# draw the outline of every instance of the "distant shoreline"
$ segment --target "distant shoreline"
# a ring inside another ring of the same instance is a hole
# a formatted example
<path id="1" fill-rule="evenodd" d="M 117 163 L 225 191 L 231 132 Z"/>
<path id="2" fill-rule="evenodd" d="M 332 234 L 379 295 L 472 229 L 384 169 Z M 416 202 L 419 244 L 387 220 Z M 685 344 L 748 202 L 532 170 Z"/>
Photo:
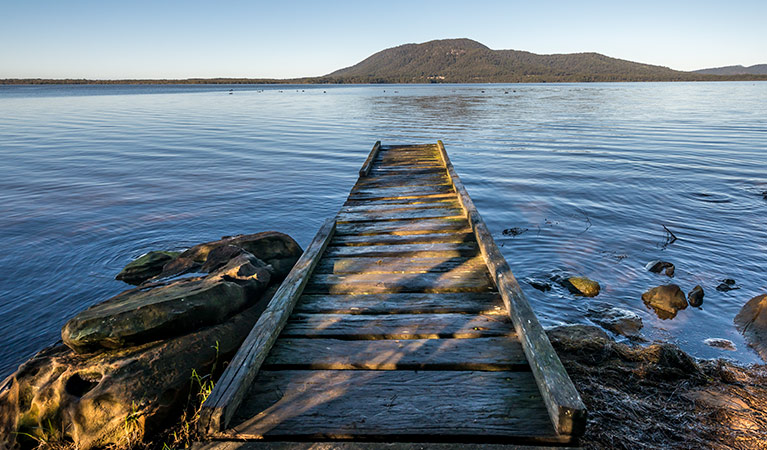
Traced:
<path id="1" fill-rule="evenodd" d="M 544 77 L 537 77 L 525 80 L 486 80 L 447 82 L 443 81 L 405 81 L 383 80 L 353 81 L 326 77 L 291 79 L 210 78 L 176 79 L 127 79 L 105 80 L 79 79 L 0 79 L 0 85 L 214 85 L 218 84 L 265 85 L 269 84 L 288 85 L 323 85 L 338 84 L 342 85 L 391 84 L 503 84 L 530 83 L 594 83 L 609 82 L 613 83 L 626 82 L 658 82 L 755 81 L 767 81 L 767 75 L 710 75 L 690 74 L 690 78 L 681 79 L 677 78 L 659 79 L 630 78 L 626 79 L 603 79 L 599 76 L 589 77 L 562 77 L 558 78 Z"/>

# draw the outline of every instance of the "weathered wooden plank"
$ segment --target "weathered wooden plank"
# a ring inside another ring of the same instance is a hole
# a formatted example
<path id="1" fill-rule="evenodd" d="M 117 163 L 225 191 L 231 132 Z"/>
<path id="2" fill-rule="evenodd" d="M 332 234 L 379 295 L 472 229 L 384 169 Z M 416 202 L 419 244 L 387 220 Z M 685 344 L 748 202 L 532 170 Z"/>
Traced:
<path id="1" fill-rule="evenodd" d="M 343 206 L 385 205 L 390 205 L 394 206 L 399 205 L 407 205 L 449 203 L 457 201 L 457 196 L 453 193 L 444 193 L 442 194 L 434 194 L 426 196 L 417 196 L 401 197 L 378 199 L 366 199 L 358 200 L 353 198 L 347 199 Z"/>
<path id="2" fill-rule="evenodd" d="M 314 438 L 333 439 L 420 440 L 453 438 L 502 437 L 507 442 L 541 440 L 563 441 L 554 432 L 548 419 L 534 380 L 529 372 L 415 371 L 378 371 L 352 370 L 310 371 L 262 371 L 250 391 L 248 400 L 238 413 L 238 424 L 229 435 L 233 438 L 244 439 L 281 438 L 299 439 Z"/>
<path id="3" fill-rule="evenodd" d="M 419 165 L 412 167 L 392 167 L 383 165 L 374 167 L 369 173 L 371 176 L 402 175 L 422 175 L 445 174 L 446 170 L 444 166 L 436 165 L 419 164 Z"/>
<path id="4" fill-rule="evenodd" d="M 385 211 L 345 212 L 340 212 L 336 217 L 337 222 L 357 222 L 380 221 L 390 221 L 408 219 L 424 219 L 454 217 L 465 217 L 464 209 L 459 208 L 422 208 L 418 209 L 393 211 Z"/>
<path id="5" fill-rule="evenodd" d="M 370 179 L 363 181 L 358 181 L 354 188 L 355 190 L 396 188 L 422 186 L 438 186 L 443 185 L 450 186 L 449 178 L 441 176 L 434 176 L 428 177 L 424 176 L 416 177 L 411 177 L 403 176 L 401 177 L 391 177 Z"/>
<path id="6" fill-rule="evenodd" d="M 375 168 L 395 168 L 399 166 L 414 166 L 418 168 L 425 166 L 431 166 L 444 168 L 444 167 L 438 157 L 409 157 L 399 156 L 401 157 L 377 158 L 373 163 Z"/>
<path id="7" fill-rule="evenodd" d="M 450 161 L 442 142 L 438 140 L 438 147 L 460 200 L 466 211 L 485 260 L 508 310 L 521 341 L 555 429 L 562 435 L 581 435 L 585 429 L 586 409 L 580 396 L 559 359 L 506 261 L 496 244 Z"/>
<path id="8" fill-rule="evenodd" d="M 319 258 L 332 238 L 335 227 L 335 221 L 329 218 L 320 229 L 272 298 L 269 304 L 245 340 L 209 396 L 201 407 L 199 427 L 205 432 L 210 433 L 218 432 L 226 427 L 243 398 L 248 387 L 258 372 L 261 364 L 287 321 L 295 304 L 302 293 L 304 287 Z"/>
<path id="9" fill-rule="evenodd" d="M 384 222 L 359 222 L 341 223 L 337 224 L 336 235 L 364 235 L 385 234 L 404 235 L 458 232 L 464 232 L 471 229 L 466 219 L 462 217 L 455 217 L 453 218 L 409 220 L 404 220 Z"/>
<path id="10" fill-rule="evenodd" d="M 353 246 L 376 245 L 424 244 L 435 243 L 456 243 L 477 242 L 473 233 L 435 233 L 433 234 L 426 234 L 405 236 L 389 235 L 361 235 L 341 236 L 335 237 L 331 244 L 332 246 Z"/>
<path id="11" fill-rule="evenodd" d="M 465 271 L 470 269 L 485 268 L 486 266 L 481 255 L 471 257 L 457 256 L 432 257 L 426 258 L 396 257 L 328 257 L 321 260 L 316 267 L 314 273 L 334 273 L 338 274 L 351 273 L 417 273 L 434 272 Z"/>
<path id="12" fill-rule="evenodd" d="M 339 211 L 346 213 L 355 212 L 379 212 L 379 213 L 407 211 L 412 210 L 437 209 L 440 208 L 459 209 L 462 207 L 456 198 L 446 201 L 397 204 L 375 204 L 371 202 L 366 202 L 361 204 L 345 206 Z"/>
<path id="13" fill-rule="evenodd" d="M 393 175 L 400 173 L 407 173 L 413 171 L 419 171 L 426 170 L 433 171 L 434 174 L 445 174 L 445 169 L 440 160 L 424 159 L 391 159 L 389 160 L 379 160 L 374 162 L 374 170 L 379 173 L 383 172 Z"/>
<path id="14" fill-rule="evenodd" d="M 512 370 L 530 370 L 519 340 L 515 336 L 468 339 L 367 340 L 309 339 L 282 338 L 277 340 L 263 366 L 263 370 L 304 370 L 308 369 L 331 370 L 476 370 L 489 371 Z"/>
<path id="15" fill-rule="evenodd" d="M 377 157 L 381 146 L 381 142 L 377 141 L 374 145 L 371 151 L 359 172 L 359 176 L 363 177 L 367 176 L 371 169 L 374 161 Z"/>
<path id="16" fill-rule="evenodd" d="M 296 313 L 376 314 L 435 313 L 495 314 L 508 314 L 498 292 L 484 292 L 482 293 L 401 293 L 358 295 L 330 295 L 304 294 L 299 301 L 294 309 Z"/>
<path id="17" fill-rule="evenodd" d="M 350 200 L 355 199 L 359 200 L 366 199 L 382 199 L 393 198 L 438 196 L 454 192 L 452 185 L 444 184 L 439 185 L 423 186 L 412 186 L 385 188 L 357 187 L 352 188 L 349 197 Z"/>
<path id="18" fill-rule="evenodd" d="M 254 441 L 227 440 L 223 441 L 213 441 L 194 443 L 190 449 L 195 450 L 422 450 L 426 449 L 431 450 L 562 450 L 562 447 L 545 446 L 515 445 L 499 443 L 494 444 L 486 442 L 479 443 L 455 442 L 431 442 L 427 443 L 419 442 L 400 442 L 396 443 L 388 442 L 334 441 L 327 442 L 316 440 L 310 440 L 306 442 L 286 441 Z"/>
<path id="19" fill-rule="evenodd" d="M 304 290 L 308 293 L 329 293 L 334 294 L 357 293 L 418 292 L 485 292 L 495 289 L 485 267 L 474 267 L 446 272 L 405 273 L 368 273 L 324 274 L 314 273 Z"/>
<path id="20" fill-rule="evenodd" d="M 415 258 L 443 257 L 462 256 L 474 256 L 478 254 L 478 249 L 477 244 L 473 242 L 467 243 L 441 243 L 419 244 L 385 245 L 359 246 L 347 247 L 349 246 L 329 246 L 325 253 L 324 257 L 381 257 L 386 256 L 405 257 L 409 256 Z"/>
<path id="21" fill-rule="evenodd" d="M 435 147 L 425 147 L 423 148 L 409 148 L 387 149 L 381 149 L 379 156 L 390 156 L 409 155 L 413 154 L 424 155 L 430 155 L 439 156 L 438 149 Z"/>
<path id="22" fill-rule="evenodd" d="M 515 336 L 515 331 L 508 316 L 500 315 L 446 314 L 386 314 L 382 315 L 338 314 L 293 314 L 283 330 L 281 337 L 295 337 L 353 339 L 427 339 L 450 338 L 473 338 L 499 336 Z"/>

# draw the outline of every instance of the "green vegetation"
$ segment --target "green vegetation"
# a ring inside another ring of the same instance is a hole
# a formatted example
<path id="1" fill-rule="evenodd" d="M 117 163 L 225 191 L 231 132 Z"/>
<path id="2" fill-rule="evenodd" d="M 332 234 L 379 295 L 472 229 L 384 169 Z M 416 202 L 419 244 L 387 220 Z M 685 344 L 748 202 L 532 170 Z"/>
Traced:
<path id="1" fill-rule="evenodd" d="M 664 67 L 644 64 L 612 58 L 596 53 L 542 55 L 516 50 L 492 50 L 478 42 L 467 39 L 434 40 L 421 44 L 407 44 L 378 52 L 354 66 L 334 72 L 323 78 L 330 82 L 343 83 L 450 83 L 573 82 L 636 81 L 686 81 L 721 80 L 726 78 L 717 76 L 677 71 Z M 754 79 L 743 77 L 727 77 L 727 79 Z"/>
<path id="2" fill-rule="evenodd" d="M 714 81 L 737 80 L 767 80 L 767 65 L 744 68 L 738 66 L 689 72 L 678 71 L 665 67 L 644 64 L 613 58 L 596 53 L 585 53 L 542 55 L 516 50 L 493 50 L 478 42 L 468 39 L 449 39 L 432 41 L 420 44 L 406 44 L 378 52 L 359 63 L 324 76 L 289 79 L 218 78 L 206 79 L 196 78 L 181 80 L 97 80 L 75 79 L 58 80 L 36 79 L 12 79 L 0 80 L 0 84 L 365 84 L 388 83 L 506 83 L 529 82 L 599 82 L 622 81 Z"/>

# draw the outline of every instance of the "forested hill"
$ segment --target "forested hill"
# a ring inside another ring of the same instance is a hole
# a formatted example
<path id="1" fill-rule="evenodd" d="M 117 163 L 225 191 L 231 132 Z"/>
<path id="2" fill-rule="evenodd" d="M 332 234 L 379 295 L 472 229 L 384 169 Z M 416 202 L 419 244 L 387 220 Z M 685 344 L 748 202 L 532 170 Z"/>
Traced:
<path id="1" fill-rule="evenodd" d="M 325 82 L 350 83 L 417 83 L 434 82 L 457 83 L 486 82 L 562 82 L 602 81 L 662 81 L 717 80 L 721 77 L 689 72 L 676 71 L 665 67 L 643 64 L 609 57 L 596 53 L 586 53 L 543 55 L 514 50 L 493 50 L 478 42 L 468 39 L 449 39 L 432 41 L 420 44 L 406 44 L 378 52 L 353 66 L 339 70 L 319 79 Z"/>

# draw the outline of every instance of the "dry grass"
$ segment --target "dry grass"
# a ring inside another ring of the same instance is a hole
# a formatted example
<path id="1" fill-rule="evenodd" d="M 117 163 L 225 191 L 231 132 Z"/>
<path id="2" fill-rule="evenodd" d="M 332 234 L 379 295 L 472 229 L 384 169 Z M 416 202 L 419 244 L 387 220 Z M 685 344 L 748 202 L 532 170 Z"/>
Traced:
<path id="1" fill-rule="evenodd" d="M 586 449 L 767 449 L 767 372 L 764 366 L 744 368 L 721 361 L 697 362 L 675 346 L 667 344 L 655 344 L 644 347 L 634 347 L 615 343 L 593 327 L 569 327 L 569 331 L 555 329 L 549 334 L 571 377 L 581 393 L 589 411 L 586 433 L 580 444 Z"/>

